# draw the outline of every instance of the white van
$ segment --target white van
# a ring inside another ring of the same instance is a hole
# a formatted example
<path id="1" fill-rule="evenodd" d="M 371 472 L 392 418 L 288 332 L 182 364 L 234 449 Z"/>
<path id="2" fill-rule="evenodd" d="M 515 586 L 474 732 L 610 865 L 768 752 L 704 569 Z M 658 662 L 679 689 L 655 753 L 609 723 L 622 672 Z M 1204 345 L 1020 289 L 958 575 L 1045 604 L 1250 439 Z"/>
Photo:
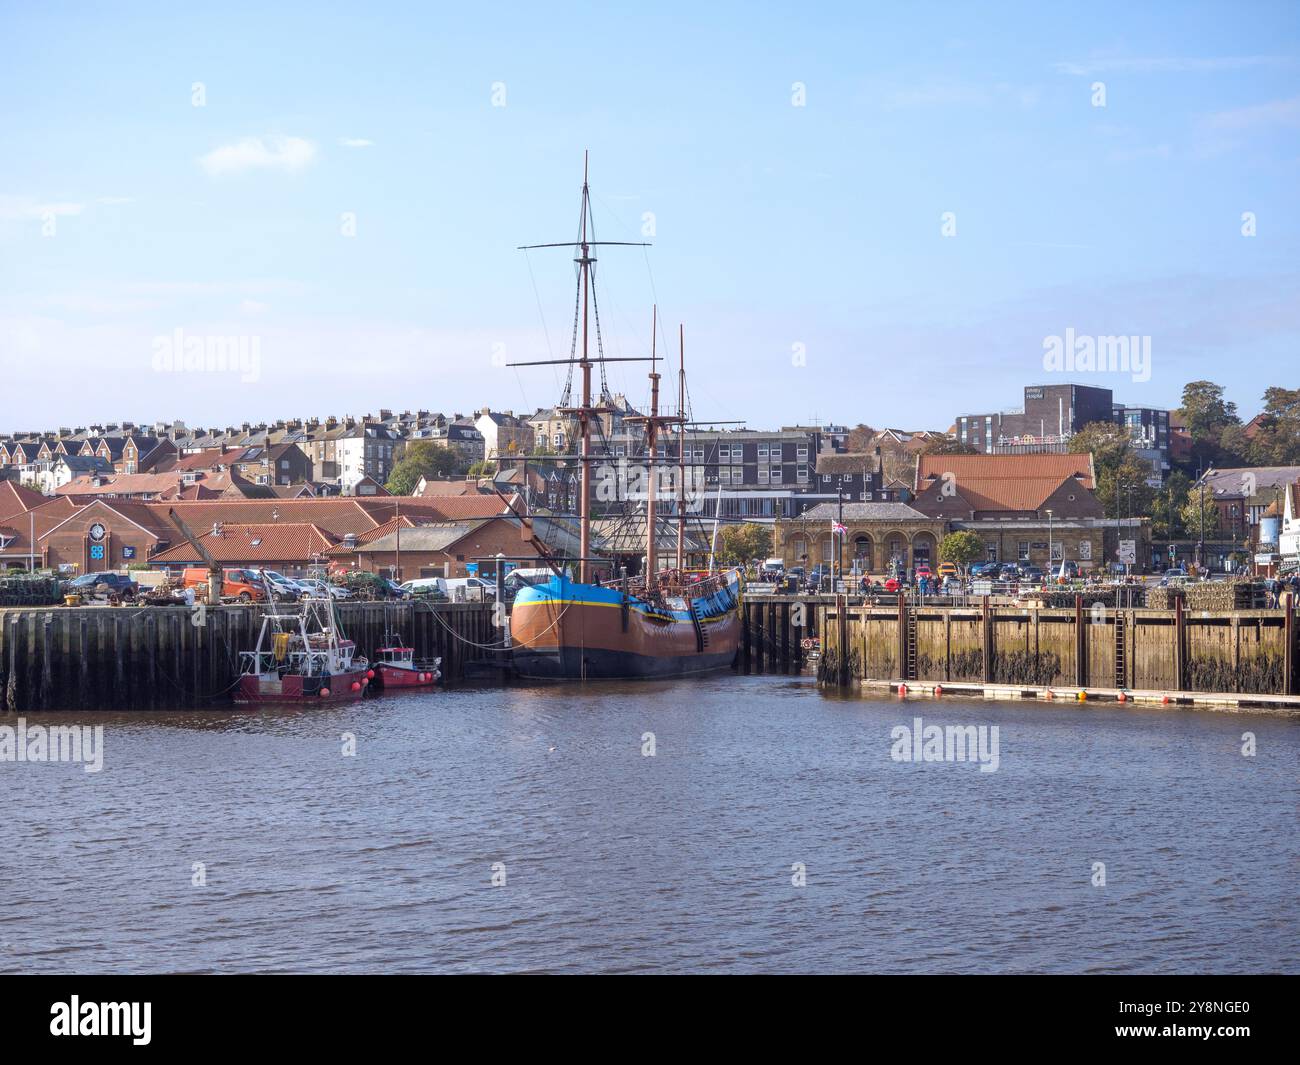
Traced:
<path id="1" fill-rule="evenodd" d="M 436 578 L 438 586 L 449 601 L 477 601 L 494 596 L 494 584 L 477 577 L 466 577 L 462 578 Z"/>

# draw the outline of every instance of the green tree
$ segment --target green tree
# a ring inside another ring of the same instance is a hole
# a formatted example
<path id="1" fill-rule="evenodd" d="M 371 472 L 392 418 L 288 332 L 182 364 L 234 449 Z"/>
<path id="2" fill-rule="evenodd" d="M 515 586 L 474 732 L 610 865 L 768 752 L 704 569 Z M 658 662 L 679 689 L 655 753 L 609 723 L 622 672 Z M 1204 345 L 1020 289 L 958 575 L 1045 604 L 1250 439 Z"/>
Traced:
<path id="1" fill-rule="evenodd" d="M 717 561 L 724 566 L 743 565 L 754 559 L 762 560 L 771 557 L 773 546 L 772 529 L 768 526 L 752 523 L 724 525 L 719 532 L 717 550 Z"/>
<path id="2" fill-rule="evenodd" d="M 1096 495 L 1107 517 L 1142 517 L 1151 514 L 1155 492 L 1145 481 L 1152 476 L 1151 466 L 1133 452 L 1128 427 L 1108 422 L 1097 422 L 1086 425 L 1070 439 L 1070 451 L 1076 453 L 1091 453 L 1096 477 Z"/>
<path id="3" fill-rule="evenodd" d="M 461 464 L 461 459 L 454 450 L 431 441 L 417 440 L 408 444 L 400 461 L 396 463 L 385 486 L 393 494 L 408 495 L 415 489 L 421 478 L 438 479 L 449 477 Z"/>
<path id="4" fill-rule="evenodd" d="M 468 476 L 475 477 L 481 477 L 490 476 L 496 472 L 496 463 L 486 460 L 481 460 L 470 465 L 467 472 Z"/>
<path id="5" fill-rule="evenodd" d="M 1300 464 L 1300 389 L 1287 389 L 1279 387 L 1269 387 L 1263 396 L 1265 404 L 1255 438 L 1249 444 L 1247 453 L 1251 462 L 1257 465 L 1289 465 Z"/>
<path id="6" fill-rule="evenodd" d="M 945 535 L 938 547 L 940 559 L 947 562 L 952 562 L 965 572 L 969 566 L 984 556 L 984 542 L 978 534 L 970 531 L 957 531 Z"/>
<path id="7" fill-rule="evenodd" d="M 1203 467 L 1217 464 L 1222 465 L 1225 457 L 1223 437 L 1225 430 L 1240 423 L 1235 403 L 1224 400 L 1224 387 L 1206 380 L 1188 382 L 1184 387 L 1181 407 L 1178 412 L 1191 437 L 1193 461 Z"/>

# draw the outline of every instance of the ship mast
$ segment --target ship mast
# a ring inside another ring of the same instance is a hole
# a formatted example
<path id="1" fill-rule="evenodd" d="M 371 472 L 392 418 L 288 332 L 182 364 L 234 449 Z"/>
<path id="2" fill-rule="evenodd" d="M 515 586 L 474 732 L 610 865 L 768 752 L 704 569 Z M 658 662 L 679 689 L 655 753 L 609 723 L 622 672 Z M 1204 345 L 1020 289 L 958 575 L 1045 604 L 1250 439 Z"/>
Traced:
<path id="1" fill-rule="evenodd" d="M 582 288 L 582 355 L 580 363 L 582 374 L 582 397 L 578 415 L 580 431 L 580 542 L 579 583 L 590 583 L 590 517 L 591 509 L 590 422 L 592 401 L 591 394 L 591 365 L 589 357 L 589 327 L 588 323 L 591 256 L 587 233 L 589 207 L 588 152 L 584 150 L 584 172 L 580 240 L 581 256 L 579 260 Z"/>
<path id="2" fill-rule="evenodd" d="M 679 323 L 678 417 L 680 421 L 679 436 L 679 463 L 677 493 L 677 516 L 676 569 L 680 580 L 684 565 L 685 509 L 685 464 L 686 430 L 684 352 L 684 325 Z"/>
<path id="3" fill-rule="evenodd" d="M 646 421 L 647 456 L 648 460 L 648 478 L 646 520 L 646 587 L 649 592 L 657 573 L 656 499 L 657 483 L 656 451 L 659 420 L 658 403 L 660 375 L 657 371 L 657 305 L 652 313 L 652 345 L 651 356 L 652 368 L 649 376 L 651 384 L 651 398 L 650 415 Z"/>
<path id="4" fill-rule="evenodd" d="M 601 414 L 614 410 L 605 403 L 603 364 L 612 361 L 649 361 L 642 357 L 607 357 L 601 349 L 598 360 L 602 366 L 602 405 L 593 404 L 591 374 L 593 363 L 589 350 L 590 314 L 594 301 L 593 248 L 607 245 L 648 246 L 646 242 L 600 241 L 592 239 L 588 160 L 588 153 L 584 150 L 584 173 L 582 190 L 580 231 L 576 245 L 580 255 L 574 260 L 579 266 L 579 295 L 581 307 L 581 353 L 576 362 L 581 370 L 581 405 L 557 407 L 557 413 L 572 415 L 577 419 L 580 438 L 579 549 L 578 570 L 580 583 L 590 583 L 592 558 L 591 549 L 591 465 L 594 460 L 591 449 L 592 424 Z M 572 368 L 574 361 L 572 351 L 570 358 L 562 360 L 540 360 L 507 364 L 508 366 L 568 364 Z M 520 250 L 543 248 L 575 247 L 573 242 L 521 246 Z M 595 315 L 598 341 L 600 334 L 598 308 Z"/>

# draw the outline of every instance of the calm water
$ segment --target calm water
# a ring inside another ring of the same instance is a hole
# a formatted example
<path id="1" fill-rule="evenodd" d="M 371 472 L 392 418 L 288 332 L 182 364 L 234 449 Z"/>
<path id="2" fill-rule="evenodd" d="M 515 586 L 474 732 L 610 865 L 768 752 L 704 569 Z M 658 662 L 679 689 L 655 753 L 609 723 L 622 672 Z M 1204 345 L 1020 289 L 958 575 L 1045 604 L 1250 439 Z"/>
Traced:
<path id="1" fill-rule="evenodd" d="M 0 765 L 0 971 L 976 971 L 1298 971 L 1297 829 L 1300 723 L 1275 716 L 1010 703 L 841 699 L 820 695 L 807 680 L 723 677 L 687 683 L 444 692 L 380 699 L 337 710 L 58 717 L 105 725 L 105 769 L 96 776 L 70 764 Z M 970 764 L 900 764 L 890 760 L 890 729 L 919 715 L 931 723 L 1000 726 L 1000 770 L 983 774 Z M 1239 754 L 1244 730 L 1257 734 L 1257 757 Z M 191 886 L 192 862 L 205 862 L 207 886 Z M 341 756 L 343 732 L 357 735 L 357 756 Z M 1107 886 L 1091 886 L 1093 862 L 1105 862 Z M 806 865 L 807 886 L 792 886 L 792 863 Z M 657 755 L 641 756 L 644 732 L 655 733 Z M 496 862 L 505 863 L 506 885 L 490 884 Z"/>

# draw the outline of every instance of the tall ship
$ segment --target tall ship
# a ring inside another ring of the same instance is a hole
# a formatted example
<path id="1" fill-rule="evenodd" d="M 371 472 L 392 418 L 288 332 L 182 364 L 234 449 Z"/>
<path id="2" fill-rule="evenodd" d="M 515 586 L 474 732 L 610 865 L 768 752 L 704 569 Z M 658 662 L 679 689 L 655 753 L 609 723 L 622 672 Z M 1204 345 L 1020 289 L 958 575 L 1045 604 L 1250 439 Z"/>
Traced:
<path id="1" fill-rule="evenodd" d="M 687 512 L 685 434 L 690 425 L 686 410 L 684 354 L 679 353 L 677 413 L 661 413 L 659 359 L 656 349 L 657 315 L 652 316 L 651 354 L 645 358 L 607 357 L 600 341 L 593 249 L 636 242 L 595 241 L 585 158 L 579 231 L 576 241 L 528 248 L 573 247 L 578 268 L 573 335 L 569 360 L 548 360 L 549 364 L 566 363 L 580 374 L 580 401 L 572 405 L 569 387 L 556 411 L 576 423 L 578 478 L 578 557 L 556 558 L 538 538 L 532 541 L 553 572 L 549 579 L 521 588 L 514 601 L 510 624 L 513 665 L 518 676 L 533 679 L 628 679 L 676 677 L 727 668 L 734 663 L 740 639 L 743 575 L 739 569 L 715 570 L 711 551 L 707 569 L 688 569 L 685 549 Z M 593 466 L 613 460 L 593 450 L 593 436 L 600 432 L 600 416 L 614 412 L 605 382 L 605 362 L 649 361 L 650 411 L 622 419 L 644 425 L 647 475 L 643 500 L 636 500 L 636 521 L 645 525 L 645 545 L 639 573 L 628 575 L 615 568 L 612 558 L 598 556 L 593 545 Z M 677 433 L 676 550 L 660 552 L 661 517 L 656 506 L 662 459 L 660 440 Z M 592 372 L 600 368 L 601 392 L 593 397 Z M 597 337 L 597 353 L 590 352 L 593 318 Z M 525 536 L 530 533 L 530 517 L 522 514 Z"/>

